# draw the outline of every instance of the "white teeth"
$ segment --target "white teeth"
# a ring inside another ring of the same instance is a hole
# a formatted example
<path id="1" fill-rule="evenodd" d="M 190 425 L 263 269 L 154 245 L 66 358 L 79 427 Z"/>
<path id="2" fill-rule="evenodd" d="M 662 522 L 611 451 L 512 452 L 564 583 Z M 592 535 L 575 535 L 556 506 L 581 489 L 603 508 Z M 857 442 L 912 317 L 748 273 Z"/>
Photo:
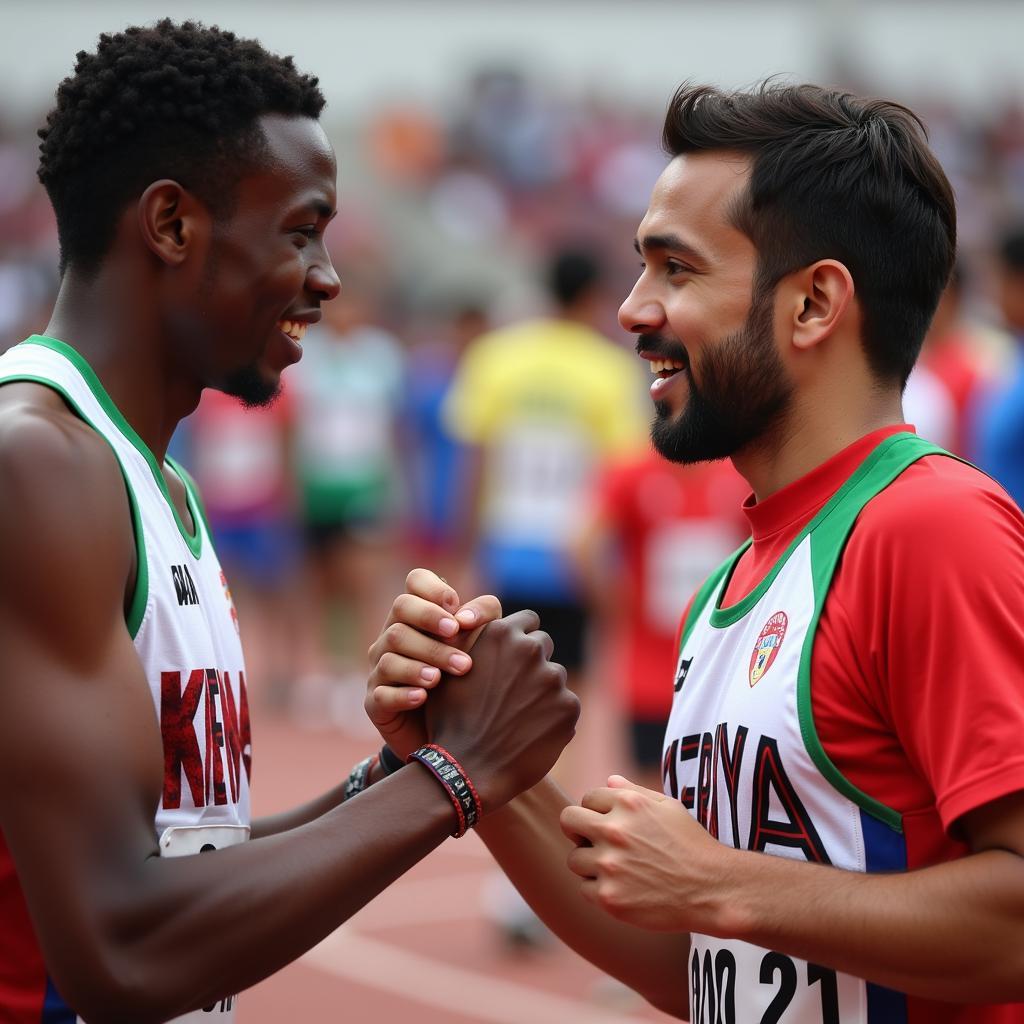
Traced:
<path id="1" fill-rule="evenodd" d="M 287 320 L 280 320 L 278 324 L 279 329 L 293 340 L 297 342 L 301 342 L 305 335 L 308 324 L 303 322 Z"/>
<path id="2" fill-rule="evenodd" d="M 684 369 L 685 365 L 684 363 L 672 360 L 649 360 L 651 372 L 655 374 L 670 370 L 678 371 Z"/>

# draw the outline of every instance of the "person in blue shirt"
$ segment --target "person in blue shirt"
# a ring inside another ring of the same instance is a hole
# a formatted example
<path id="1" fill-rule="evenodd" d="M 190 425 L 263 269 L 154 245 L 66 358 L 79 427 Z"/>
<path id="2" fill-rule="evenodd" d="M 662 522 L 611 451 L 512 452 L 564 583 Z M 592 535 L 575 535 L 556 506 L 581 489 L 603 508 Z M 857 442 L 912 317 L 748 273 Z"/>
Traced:
<path id="1" fill-rule="evenodd" d="M 997 291 L 998 303 L 1006 326 L 1016 341 L 1015 352 L 1005 379 L 991 391 L 986 400 L 978 404 L 975 422 L 975 461 L 1004 487 L 1018 505 L 1024 506 L 1024 224 L 1020 224 L 1004 235 L 998 248 Z"/>

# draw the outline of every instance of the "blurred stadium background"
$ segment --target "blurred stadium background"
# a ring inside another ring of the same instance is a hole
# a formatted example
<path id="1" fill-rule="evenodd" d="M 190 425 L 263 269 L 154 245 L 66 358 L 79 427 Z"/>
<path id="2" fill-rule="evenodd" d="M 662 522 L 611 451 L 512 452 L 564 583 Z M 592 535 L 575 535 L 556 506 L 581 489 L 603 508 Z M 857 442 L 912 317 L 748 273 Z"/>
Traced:
<path id="1" fill-rule="evenodd" d="M 5 0 L 0 35 L 0 350 L 45 327 L 56 286 L 56 235 L 48 202 L 35 177 L 36 132 L 77 50 L 94 47 L 98 33 L 164 17 L 199 19 L 260 40 L 319 77 L 329 102 L 322 121 L 338 152 L 340 213 L 327 238 L 345 289 L 336 311 L 306 337 L 306 355 L 274 410 L 240 418 L 235 407 L 211 397 L 182 428 L 174 446 L 203 486 L 239 606 L 256 708 L 257 810 L 271 811 L 333 783 L 374 744 L 361 712 L 365 649 L 410 566 L 428 563 L 465 590 L 494 583 L 469 542 L 486 534 L 473 451 L 494 454 L 500 440 L 463 421 L 447 394 L 465 352 L 489 329 L 549 314 L 542 275 L 553 254 L 570 244 L 605 265 L 599 298 L 588 311 L 591 326 L 628 351 L 614 312 L 637 274 L 632 237 L 663 161 L 658 131 L 668 97 L 683 79 L 741 88 L 775 73 L 897 99 L 919 112 L 957 192 L 962 266 L 908 393 L 908 418 L 932 439 L 980 461 L 978 410 L 1014 376 L 1017 357 L 997 252 L 1005 232 L 1024 221 L 1024 4 L 1013 2 L 803 0 L 480 2 L 465 0 L 346 2 L 73 2 Z M 253 1024 L 297 1014 L 319 1019 L 481 1022 L 661 1019 L 523 922 L 511 923 L 479 842 L 472 838 L 444 849 L 310 955 L 242 1000 L 239 1020 Z M 555 493 L 550 522 L 536 524 L 552 553 L 566 559 L 593 627 L 579 673 L 585 707 L 578 754 L 560 768 L 573 793 L 602 782 L 610 770 L 652 771 L 635 757 L 626 721 L 656 727 L 663 687 L 631 678 L 630 642 L 671 645 L 671 624 L 711 554 L 735 542 L 738 484 L 726 474 L 646 478 L 644 435 L 623 424 L 614 443 L 590 437 L 591 449 L 565 448 L 561 468 L 545 444 L 549 481 L 517 496 L 530 517 Z M 480 879 L 481 905 L 465 905 L 465 878 Z M 567 424 L 545 436 L 568 437 Z"/>

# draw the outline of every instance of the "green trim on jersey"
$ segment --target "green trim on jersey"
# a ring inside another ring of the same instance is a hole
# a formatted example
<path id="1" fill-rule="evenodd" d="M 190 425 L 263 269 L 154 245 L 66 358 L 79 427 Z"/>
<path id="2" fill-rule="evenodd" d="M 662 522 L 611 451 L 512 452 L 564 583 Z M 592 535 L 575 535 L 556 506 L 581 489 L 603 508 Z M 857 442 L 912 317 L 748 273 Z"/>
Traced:
<path id="1" fill-rule="evenodd" d="M 939 455 L 965 461 L 911 433 L 900 432 L 883 439 L 788 546 L 765 577 L 752 592 L 735 604 L 723 609 L 721 605 L 736 564 L 751 544 L 749 540 L 716 569 L 697 592 L 680 641 L 680 654 L 708 600 L 714 601 L 709 618 L 710 627 L 718 629 L 731 626 L 748 614 L 767 591 L 793 553 L 810 535 L 810 558 L 814 605 L 799 662 L 797 684 L 797 710 L 804 747 L 823 777 L 839 792 L 859 807 L 897 832 L 902 832 L 902 814 L 864 793 L 842 774 L 826 753 L 816 730 L 811 697 L 811 663 L 817 628 L 838 562 L 857 519 L 866 504 L 889 485 L 911 464 L 928 455 Z"/>
<path id="2" fill-rule="evenodd" d="M 868 456 L 818 513 L 805 525 L 788 546 L 769 572 L 751 592 L 735 604 L 723 609 L 720 604 L 728 585 L 722 588 L 711 614 L 710 623 L 712 627 L 721 628 L 733 625 L 750 612 L 774 582 L 780 571 L 807 536 L 823 522 L 844 499 L 846 495 L 871 473 L 877 461 L 896 439 L 904 437 L 916 437 L 916 435 L 900 433 L 884 439 Z"/>
<path id="3" fill-rule="evenodd" d="M 709 600 L 720 599 L 720 594 L 716 595 L 716 591 L 722 581 L 731 578 L 734 567 L 744 552 L 750 547 L 752 540 L 748 538 L 737 550 L 729 555 L 707 578 L 695 594 L 686 617 L 680 639 L 678 654 L 682 652 L 683 647 L 688 639 L 699 617 Z M 722 586 L 721 593 L 725 592 L 727 584 Z"/>
<path id="4" fill-rule="evenodd" d="M 196 532 L 198 533 L 200 519 L 204 525 L 211 544 L 213 540 L 213 534 L 205 508 L 196 482 L 192 476 L 177 460 L 167 456 L 164 461 L 180 479 L 186 491 L 186 498 Z"/>
<path id="5" fill-rule="evenodd" d="M 817 628 L 838 562 L 858 517 L 866 504 L 887 487 L 913 463 L 927 455 L 955 456 L 913 434 L 899 432 L 883 440 L 816 518 L 811 540 L 810 558 L 815 602 L 800 658 L 797 686 L 798 717 L 805 747 L 818 769 L 831 785 L 858 806 L 897 832 L 902 833 L 902 815 L 862 791 L 843 775 L 828 756 L 819 738 L 814 720 L 811 696 L 811 663 Z"/>
<path id="6" fill-rule="evenodd" d="M 77 416 L 108 444 L 114 456 L 125 483 L 132 521 L 134 540 L 137 556 L 136 578 L 133 593 L 125 618 L 127 630 L 134 641 L 142 622 L 148 601 L 148 566 L 141 515 L 136 497 L 127 472 L 115 448 L 60 384 L 50 379 L 35 375 L 19 373 L 0 377 L 0 384 L 19 382 L 30 382 L 45 386 L 58 393 Z"/>
<path id="7" fill-rule="evenodd" d="M 147 462 L 158 485 L 172 513 L 180 533 L 195 558 L 199 559 L 202 548 L 202 532 L 198 527 L 198 520 L 194 519 L 195 531 L 193 535 L 188 532 L 171 497 L 166 481 L 153 453 L 128 422 L 109 396 L 92 368 L 78 352 L 64 342 L 44 335 L 34 335 L 20 343 L 26 345 L 36 345 L 53 350 L 68 359 L 79 372 L 106 414 L 125 437 L 139 452 Z"/>

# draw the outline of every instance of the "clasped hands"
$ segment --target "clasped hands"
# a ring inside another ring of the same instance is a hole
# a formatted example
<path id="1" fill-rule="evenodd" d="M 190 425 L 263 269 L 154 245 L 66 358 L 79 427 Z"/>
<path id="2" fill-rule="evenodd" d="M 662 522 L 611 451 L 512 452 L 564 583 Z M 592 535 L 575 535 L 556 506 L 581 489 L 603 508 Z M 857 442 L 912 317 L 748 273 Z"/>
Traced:
<path id="1" fill-rule="evenodd" d="M 715 878 L 721 878 L 723 855 L 730 852 L 706 833 L 681 804 L 657 792 L 639 787 L 620 776 L 611 776 L 607 786 L 589 791 L 578 806 L 565 807 L 560 819 L 561 829 L 575 845 L 568 854 L 567 867 L 580 878 L 582 895 L 614 917 L 646 929 L 670 931 L 713 931 Z M 499 600 L 487 594 L 462 604 L 455 589 L 429 570 L 414 569 L 407 578 L 407 592 L 396 599 L 382 633 L 368 651 L 371 668 L 364 705 L 368 715 L 387 744 L 402 758 L 431 738 L 427 713 L 430 694 L 444 675 L 463 677 L 473 669 L 472 647 L 484 628 L 502 617 Z M 550 640 L 538 631 L 547 652 L 550 657 Z"/>

